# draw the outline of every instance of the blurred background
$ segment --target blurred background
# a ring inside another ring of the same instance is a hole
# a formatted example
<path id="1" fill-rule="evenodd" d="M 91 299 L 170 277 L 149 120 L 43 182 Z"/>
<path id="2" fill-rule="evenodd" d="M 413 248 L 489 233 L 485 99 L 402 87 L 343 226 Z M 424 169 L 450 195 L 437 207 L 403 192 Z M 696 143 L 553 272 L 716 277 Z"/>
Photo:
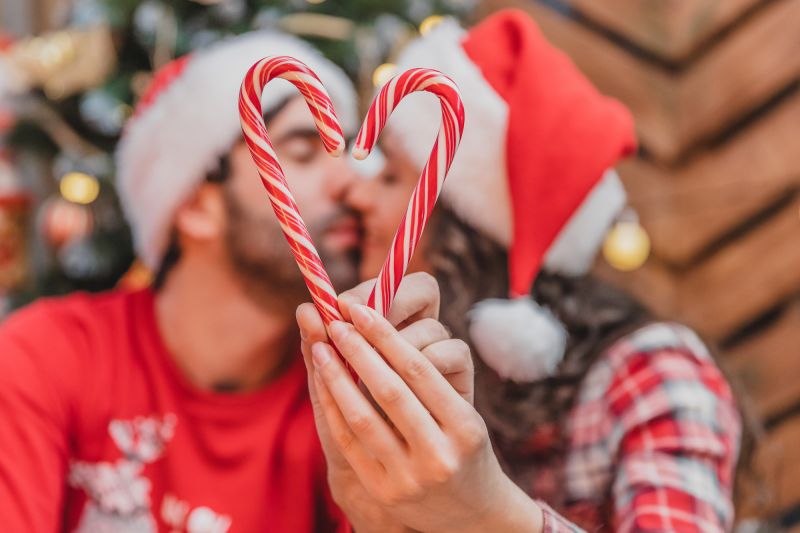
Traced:
<path id="1" fill-rule="evenodd" d="M 605 278 L 631 291 L 661 316 L 682 321 L 695 328 L 720 351 L 724 363 L 745 392 L 763 431 L 755 457 L 761 483 L 739 496 L 739 517 L 762 516 L 800 533 L 800 227 L 798 196 L 800 171 L 800 0 L 32 0 L 0 0 L 0 316 L 40 296 L 147 283 L 149 274 L 133 262 L 130 237 L 115 195 L 112 156 L 119 133 L 155 69 L 175 57 L 227 35 L 263 27 L 277 27 L 312 40 L 324 53 L 342 65 L 366 93 L 393 74 L 391 60 L 406 42 L 450 14 L 469 24 L 498 9 L 512 6 L 528 11 L 555 45 L 563 49 L 602 91 L 625 102 L 635 114 L 641 147 L 637 156 L 620 167 L 635 213 L 614 230 L 596 269 Z"/>

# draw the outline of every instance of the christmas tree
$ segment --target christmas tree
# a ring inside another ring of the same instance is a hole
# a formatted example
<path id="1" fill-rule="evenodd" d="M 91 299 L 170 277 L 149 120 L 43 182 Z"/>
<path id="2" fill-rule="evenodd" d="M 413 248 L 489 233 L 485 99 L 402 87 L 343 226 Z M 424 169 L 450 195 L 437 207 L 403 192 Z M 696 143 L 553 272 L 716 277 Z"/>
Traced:
<path id="1" fill-rule="evenodd" d="M 122 128 L 155 71 L 170 60 L 231 35 L 264 28 L 275 28 L 305 37 L 345 69 L 366 96 L 391 73 L 390 57 L 409 39 L 435 25 L 442 15 L 466 16 L 473 8 L 473 0 L 299 0 L 277 1 L 251 0 L 77 0 L 71 9 L 68 25 L 60 31 L 18 39 L 0 38 L 0 294 L 8 309 L 40 296 L 80 290 L 102 290 L 115 286 L 123 275 L 136 280 L 131 239 L 115 193 L 113 155 Z"/>

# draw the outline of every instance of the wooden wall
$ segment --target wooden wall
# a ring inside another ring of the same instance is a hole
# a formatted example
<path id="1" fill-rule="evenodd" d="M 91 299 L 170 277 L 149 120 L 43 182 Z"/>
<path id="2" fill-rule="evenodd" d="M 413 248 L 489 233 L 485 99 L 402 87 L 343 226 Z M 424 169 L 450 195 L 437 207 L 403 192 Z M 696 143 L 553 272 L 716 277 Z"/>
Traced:
<path id="1" fill-rule="evenodd" d="M 635 114 L 642 150 L 639 156 L 625 163 L 620 169 L 631 199 L 652 239 L 654 252 L 647 265 L 633 274 L 621 274 L 602 263 L 597 272 L 632 291 L 661 315 L 686 322 L 719 347 L 724 362 L 742 385 L 767 431 L 756 455 L 759 470 L 766 475 L 770 490 L 745 496 L 740 503 L 740 515 L 770 515 L 789 527 L 800 525 L 800 233 L 800 82 L 800 0 L 489 0 L 482 3 L 482 15 L 503 7 L 519 7 L 532 14 L 550 40 L 569 54 L 602 91 L 625 102 Z"/>

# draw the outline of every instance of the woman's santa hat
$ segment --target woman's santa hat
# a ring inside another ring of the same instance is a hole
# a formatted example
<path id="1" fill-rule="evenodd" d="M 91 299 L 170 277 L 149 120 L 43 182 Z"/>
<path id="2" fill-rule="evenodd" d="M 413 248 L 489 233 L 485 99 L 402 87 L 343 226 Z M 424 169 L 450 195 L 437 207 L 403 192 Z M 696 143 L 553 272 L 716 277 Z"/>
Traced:
<path id="1" fill-rule="evenodd" d="M 242 136 L 237 104 L 240 85 L 248 69 L 261 58 L 271 55 L 290 55 L 308 64 L 322 80 L 332 99 L 344 131 L 353 131 L 357 126 L 357 98 L 351 82 L 341 70 L 308 44 L 294 37 L 279 33 L 263 31 L 230 38 L 211 47 L 177 59 L 160 70 L 138 104 L 134 116 L 125 128 L 117 153 L 117 176 L 122 204 L 132 228 L 136 249 L 141 260 L 152 270 L 159 266 L 167 247 L 175 212 Z M 291 83 L 279 79 L 273 81 L 264 92 L 263 109 L 267 111 L 298 92 Z"/>
<path id="2" fill-rule="evenodd" d="M 480 302 L 471 313 L 470 336 L 483 359 L 503 377 L 521 382 L 537 380 L 553 372 L 563 357 L 566 346 L 566 329 L 549 310 L 536 304 L 529 296 L 540 269 L 576 276 L 588 274 L 606 233 L 626 201 L 624 189 L 612 167 L 636 148 L 632 115 L 618 102 L 601 95 L 565 55 L 548 43 L 527 13 L 508 9 L 493 15 L 467 33 L 449 19 L 406 48 L 397 61 L 399 70 L 415 67 L 435 68 L 451 76 L 461 88 L 467 119 L 464 134 L 443 192 L 443 201 L 468 223 L 505 246 L 509 253 L 510 299 Z M 412 157 L 425 160 L 437 124 L 436 101 L 409 97 L 416 110 L 397 113 L 390 126 Z M 420 127 L 430 129 L 430 135 L 420 134 Z"/>

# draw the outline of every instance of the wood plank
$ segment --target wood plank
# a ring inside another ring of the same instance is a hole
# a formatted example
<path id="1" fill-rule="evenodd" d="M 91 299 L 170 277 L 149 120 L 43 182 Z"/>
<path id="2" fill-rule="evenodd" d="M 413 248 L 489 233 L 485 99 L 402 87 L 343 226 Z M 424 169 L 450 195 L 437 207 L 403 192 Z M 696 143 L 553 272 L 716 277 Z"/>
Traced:
<path id="1" fill-rule="evenodd" d="M 800 91 L 793 97 L 725 145 L 702 153 L 681 168 L 669 169 L 641 160 L 632 160 L 621 165 L 619 169 L 629 195 L 630 203 L 637 211 L 653 242 L 653 253 L 670 264 L 683 266 L 689 263 L 711 243 L 780 198 L 800 184 L 800 151 L 797 147 L 796 133 L 800 118 Z"/>
<path id="2" fill-rule="evenodd" d="M 766 435 L 758 447 L 754 456 L 754 463 L 757 471 L 762 477 L 771 492 L 757 511 L 763 515 L 772 516 L 800 503 L 800 445 L 800 416 L 779 426 Z M 751 509 L 747 514 L 752 515 L 756 509 Z M 751 505 L 755 502 L 747 502 Z"/>
<path id="3" fill-rule="evenodd" d="M 518 7 L 530 13 L 538 23 L 546 37 L 570 56 L 581 70 L 605 93 L 620 99 L 633 111 L 642 144 L 660 161 L 675 162 L 695 144 L 719 133 L 789 85 L 800 77 L 800 33 L 793 22 L 800 19 L 800 0 L 783 0 L 771 2 L 738 28 L 732 35 L 712 48 L 680 73 L 675 74 L 633 55 L 587 27 L 548 7 L 529 0 L 488 0 L 483 6 L 484 14 L 503 7 Z"/>
<path id="4" fill-rule="evenodd" d="M 680 283 L 680 318 L 711 338 L 717 340 L 724 338 L 739 328 L 786 299 L 788 295 L 800 289 L 800 218 L 796 201 L 741 238 L 733 245 L 727 247 L 687 273 Z"/>
<path id="5" fill-rule="evenodd" d="M 563 0 L 590 19 L 621 34 L 643 48 L 659 56 L 674 62 L 683 60 L 705 41 L 743 13 L 764 0 L 601 0 Z"/>
<path id="6" fill-rule="evenodd" d="M 785 311 L 778 321 L 765 331 L 728 351 L 725 356 L 727 366 L 743 388 L 759 416 L 764 419 L 770 419 L 800 404 L 800 358 L 797 353 L 800 342 L 800 301 Z"/>
<path id="7" fill-rule="evenodd" d="M 726 125 L 753 109 L 788 85 L 800 79 L 800 32 L 797 27 L 800 16 L 800 0 L 782 0 L 771 4 L 754 15 L 748 22 L 692 65 L 680 82 L 680 113 L 679 123 L 681 143 L 684 147 L 699 139 L 715 134 L 724 129 Z"/>

